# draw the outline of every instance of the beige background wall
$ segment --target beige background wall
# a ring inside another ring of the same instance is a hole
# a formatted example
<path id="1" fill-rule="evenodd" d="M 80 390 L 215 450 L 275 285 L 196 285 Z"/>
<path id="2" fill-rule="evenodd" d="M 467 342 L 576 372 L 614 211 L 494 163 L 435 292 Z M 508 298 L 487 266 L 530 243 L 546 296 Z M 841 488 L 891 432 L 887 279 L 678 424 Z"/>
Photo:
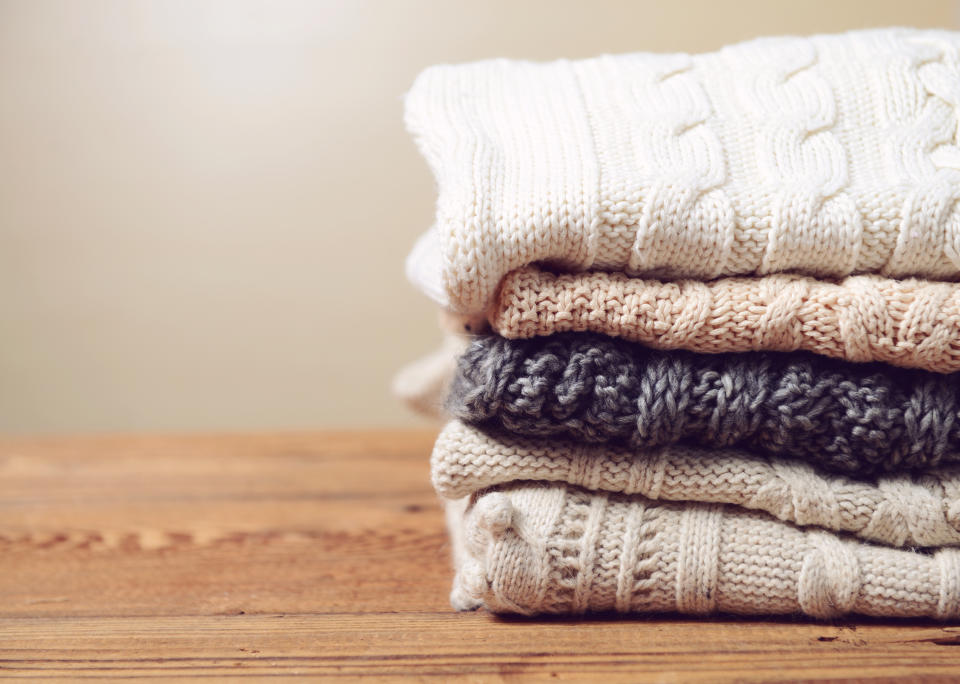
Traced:
<path id="1" fill-rule="evenodd" d="M 502 56 L 543 59 L 640 50 L 704 50 L 761 34 L 806 33 L 895 24 L 958 27 L 958 3 L 933 0 L 758 2 L 587 2 L 510 0 L 370 2 L 344 0 L 98 1 L 0 0 L 0 432 L 267 429 L 297 427 L 402 425 L 417 422 L 388 395 L 389 377 L 399 365 L 431 347 L 437 338 L 432 307 L 402 279 L 402 259 L 415 237 L 432 220 L 433 181 L 401 125 L 401 96 L 421 68 L 432 63 Z"/>

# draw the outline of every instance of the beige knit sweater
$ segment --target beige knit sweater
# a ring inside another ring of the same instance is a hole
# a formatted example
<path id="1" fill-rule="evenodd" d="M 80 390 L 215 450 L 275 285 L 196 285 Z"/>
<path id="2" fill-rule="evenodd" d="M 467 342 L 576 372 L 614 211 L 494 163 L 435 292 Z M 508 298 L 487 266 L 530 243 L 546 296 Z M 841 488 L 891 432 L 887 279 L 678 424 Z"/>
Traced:
<path id="1" fill-rule="evenodd" d="M 515 484 L 479 493 L 469 507 L 454 501 L 448 512 L 457 570 L 450 602 L 459 610 L 484 606 L 493 612 L 530 614 L 543 613 L 578 614 L 588 611 L 772 614 L 804 613 L 820 619 L 850 613 L 878 616 L 928 616 L 943 619 L 960 618 L 960 549 L 942 548 L 931 554 L 873 545 L 823 531 L 801 529 L 759 513 L 717 504 L 685 503 L 657 504 L 643 497 L 590 492 L 566 485 Z"/>
<path id="2" fill-rule="evenodd" d="M 487 314 L 494 329 L 506 338 L 526 338 L 568 331 L 591 331 L 620 337 L 660 349 L 685 349 L 702 353 L 738 352 L 756 350 L 805 350 L 832 357 L 861 362 L 876 361 L 946 373 L 960 371 L 960 284 L 909 279 L 897 280 L 872 275 L 849 277 L 837 283 L 784 274 L 755 278 L 723 278 L 708 282 L 689 280 L 670 282 L 632 278 L 622 274 L 595 272 L 563 276 L 529 266 L 512 272 L 503 279 Z"/>
<path id="3" fill-rule="evenodd" d="M 454 420 L 444 427 L 435 445 L 431 462 L 432 483 L 440 495 L 452 500 L 492 486 L 523 480 L 578 485 L 593 490 L 638 494 L 654 500 L 724 503 L 764 511 L 786 522 L 848 532 L 862 538 L 894 546 L 931 546 L 960 545 L 960 468 L 943 469 L 920 476 L 899 475 L 870 482 L 822 473 L 804 462 L 759 457 L 740 450 L 702 448 L 674 445 L 639 454 L 623 449 L 565 441 L 532 440 L 503 435 L 490 435 Z"/>

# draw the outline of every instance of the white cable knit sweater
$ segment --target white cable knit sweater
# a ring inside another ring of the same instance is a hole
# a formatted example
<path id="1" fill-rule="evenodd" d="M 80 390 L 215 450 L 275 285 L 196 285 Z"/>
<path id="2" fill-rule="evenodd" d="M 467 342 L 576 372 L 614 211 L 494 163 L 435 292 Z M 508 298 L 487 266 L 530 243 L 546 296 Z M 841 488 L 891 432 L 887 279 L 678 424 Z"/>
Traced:
<path id="1" fill-rule="evenodd" d="M 465 500 L 449 502 L 448 513 L 457 572 L 450 601 L 459 610 L 484 606 L 493 612 L 531 614 L 542 613 L 580 614 L 587 611 L 711 613 L 720 612 L 773 615 L 801 612 L 821 619 L 851 613 L 879 616 L 957 618 L 960 614 L 960 550 L 948 547 L 931 554 L 872 545 L 820 530 L 804 530 L 757 513 L 725 505 L 689 503 L 658 504 L 641 497 L 592 492 L 568 486 L 522 483 L 480 492 L 470 507 Z"/>
<path id="2" fill-rule="evenodd" d="M 410 278 L 442 305 L 460 312 L 482 312 L 506 272 L 532 262 L 550 262 L 569 270 L 598 269 L 655 277 L 708 279 L 724 275 L 795 271 L 826 278 L 862 272 L 956 280 L 960 274 L 960 163 L 957 110 L 960 105 L 960 33 L 887 28 L 833 35 L 758 39 L 702 55 L 642 53 L 546 63 L 500 60 L 429 68 L 418 77 L 406 99 L 406 121 L 436 177 L 440 193 L 435 227 L 420 240 L 407 261 Z"/>

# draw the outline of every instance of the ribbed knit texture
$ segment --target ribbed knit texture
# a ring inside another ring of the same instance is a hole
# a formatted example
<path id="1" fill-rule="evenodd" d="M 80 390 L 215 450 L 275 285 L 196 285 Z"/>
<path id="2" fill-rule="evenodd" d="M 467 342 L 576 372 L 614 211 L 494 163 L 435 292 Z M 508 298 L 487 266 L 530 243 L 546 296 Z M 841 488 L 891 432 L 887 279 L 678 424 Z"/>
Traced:
<path id="1" fill-rule="evenodd" d="M 583 613 L 588 611 L 649 612 L 671 611 L 700 615 L 718 612 L 769 615 L 797 613 L 826 618 L 852 613 L 875 616 L 957 618 L 960 614 L 960 549 L 942 548 L 931 554 L 893 549 L 850 540 L 828 532 L 801 529 L 772 519 L 763 514 L 715 504 L 657 504 L 642 497 L 590 492 L 564 485 L 534 486 L 518 484 L 481 493 L 470 508 L 454 502 L 449 519 L 460 561 L 450 601 L 460 610 L 484 606 L 495 613 Z"/>
<path id="2" fill-rule="evenodd" d="M 753 278 L 723 278 L 708 282 L 689 280 L 670 282 L 638 279 L 611 273 L 558 274 L 527 266 L 510 273 L 502 281 L 488 315 L 495 331 L 507 338 L 527 338 L 568 331 L 590 331 L 615 336 L 657 348 L 713 353 L 770 350 L 786 351 L 803 350 L 856 362 L 881 362 L 945 373 L 960 371 L 960 284 L 917 280 L 895 280 L 872 275 L 850 277 L 837 283 L 784 274 Z"/>
<path id="3" fill-rule="evenodd" d="M 453 420 L 441 431 L 432 453 L 431 470 L 433 485 L 440 495 L 453 500 L 486 488 L 516 481 L 558 482 L 581 486 L 591 490 L 638 494 L 654 500 L 726 503 L 766 512 L 786 522 L 804 526 L 813 525 L 893 546 L 940 546 L 960 544 L 960 467 L 937 469 L 921 476 L 897 475 L 870 481 L 827 474 L 800 461 L 756 456 L 738 449 L 706 449 L 678 444 L 637 452 L 628 449 L 558 440 L 535 440 L 488 433 Z"/>
<path id="4" fill-rule="evenodd" d="M 957 376 L 869 364 L 851 364 L 801 352 L 783 353 L 761 352 L 710 355 L 652 350 L 637 344 L 589 333 L 565 333 L 531 340 L 508 340 L 495 336 L 477 337 L 460 358 L 446 407 L 452 416 L 469 423 L 500 427 L 520 435 L 570 438 L 594 443 L 611 442 L 641 449 L 685 441 L 715 448 L 738 445 L 763 454 L 798 458 L 839 471 L 867 475 L 877 472 L 927 468 L 960 460 L 960 381 Z"/>
<path id="5" fill-rule="evenodd" d="M 816 529 L 804 530 L 758 513 L 716 504 L 684 503 L 655 503 L 642 497 L 590 492 L 564 485 L 545 486 L 518 484 L 479 493 L 472 507 L 454 501 L 448 514 L 458 568 L 451 599 L 455 608 L 468 609 L 484 606 L 493 612 L 579 614 L 589 611 L 767 614 L 802 613 L 822 619 L 852 613 L 876 616 L 956 618 L 960 615 L 960 549 L 942 547 L 931 554 L 872 545 Z"/>
<path id="6" fill-rule="evenodd" d="M 408 273 L 435 301 L 460 312 L 485 310 L 501 277 L 511 270 L 535 262 L 549 262 L 570 270 L 598 269 L 652 277 L 710 279 L 726 275 L 796 272 L 825 277 L 862 273 L 956 279 L 960 274 L 960 152 L 957 135 L 960 94 L 960 33 L 886 28 L 830 36 L 761 38 L 702 55 L 641 53 L 545 63 L 499 60 L 428 68 L 416 80 L 406 99 L 406 122 L 436 177 L 439 193 L 435 226 L 417 245 L 408 261 Z"/>

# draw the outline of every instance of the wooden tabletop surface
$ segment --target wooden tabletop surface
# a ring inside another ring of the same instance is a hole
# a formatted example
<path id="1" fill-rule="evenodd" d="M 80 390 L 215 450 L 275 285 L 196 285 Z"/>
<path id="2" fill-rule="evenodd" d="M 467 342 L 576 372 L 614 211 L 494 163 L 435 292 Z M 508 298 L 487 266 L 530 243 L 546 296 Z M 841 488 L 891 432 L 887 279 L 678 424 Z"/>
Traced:
<path id="1" fill-rule="evenodd" d="M 0 677 L 48 678 L 298 677 L 373 675 L 438 680 L 468 674 L 472 680 L 759 681 L 836 678 L 863 681 L 898 676 L 927 681 L 960 679 L 960 625 L 946 626 L 931 622 L 886 623 L 864 620 L 820 623 L 791 620 L 683 619 L 670 616 L 576 620 L 499 619 L 484 612 L 456 614 L 447 603 L 451 572 L 441 513 L 427 478 L 432 432 L 332 432 L 311 434 L 0 439 Z"/>

